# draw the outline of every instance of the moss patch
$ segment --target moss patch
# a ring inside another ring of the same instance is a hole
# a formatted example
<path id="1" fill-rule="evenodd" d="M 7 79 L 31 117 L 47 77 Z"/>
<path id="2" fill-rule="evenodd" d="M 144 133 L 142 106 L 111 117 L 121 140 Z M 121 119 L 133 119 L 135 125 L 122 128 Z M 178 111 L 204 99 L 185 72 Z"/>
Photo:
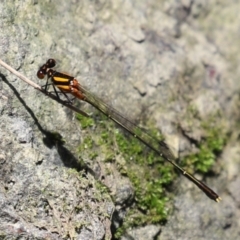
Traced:
<path id="1" fill-rule="evenodd" d="M 79 153 L 86 155 L 88 159 L 94 159 L 98 156 L 101 155 L 104 162 L 110 162 L 117 165 L 118 171 L 124 176 L 129 178 L 134 188 L 135 196 L 133 203 L 129 207 L 123 225 L 119 228 L 115 234 L 115 238 L 119 238 L 127 228 L 135 226 L 140 226 L 148 224 L 164 223 L 167 219 L 168 215 L 171 210 L 170 203 L 173 197 L 167 190 L 173 182 L 176 176 L 175 169 L 169 163 L 165 161 L 157 154 L 145 146 L 136 138 L 115 127 L 113 122 L 100 115 L 95 115 L 96 123 L 92 120 L 86 120 L 85 117 L 78 117 L 84 129 L 86 137 L 79 148 Z M 214 163 L 216 156 L 222 149 L 226 141 L 219 128 L 210 126 L 209 124 L 202 124 L 202 128 L 207 134 L 203 141 L 199 144 L 199 152 L 195 154 L 190 155 L 183 160 L 185 167 L 191 172 L 198 171 L 202 173 L 208 172 Z M 119 164 L 116 160 L 118 156 L 124 159 L 124 164 Z M 152 131 L 151 135 L 161 140 L 161 136 L 157 136 L 157 132 Z M 192 171 L 187 168 L 191 165 Z M 112 173 L 106 171 L 107 175 Z"/>
<path id="2" fill-rule="evenodd" d="M 129 208 L 123 227 L 119 229 L 117 235 L 126 228 L 132 226 L 137 226 L 145 224 L 157 223 L 166 221 L 169 210 L 167 204 L 170 199 L 170 194 L 166 191 L 166 187 L 172 183 L 176 175 L 172 167 L 167 163 L 158 155 L 143 145 L 139 140 L 115 127 L 114 123 L 99 115 L 96 115 L 97 122 L 95 123 L 85 119 L 85 117 L 79 116 L 77 118 L 83 126 L 86 136 L 79 148 L 81 156 L 85 155 L 92 159 L 98 155 L 104 156 L 103 161 L 108 162 L 116 163 L 118 170 L 123 176 L 127 176 L 130 180 L 134 188 L 135 196 L 134 203 Z M 117 155 L 125 160 L 123 165 L 116 162 Z M 156 132 L 150 132 L 157 137 Z"/>
<path id="3" fill-rule="evenodd" d="M 214 115 L 210 116 L 208 119 L 201 123 L 201 128 L 205 135 L 202 139 L 198 144 L 197 146 L 198 148 L 198 152 L 193 154 L 188 155 L 187 157 L 183 159 L 183 164 L 186 166 L 191 166 L 192 169 L 188 171 L 191 171 L 192 173 L 193 169 L 201 173 L 205 173 L 210 172 L 218 156 L 222 151 L 227 141 L 227 134 L 223 125 L 222 127 L 221 124 L 217 125 L 214 120 L 217 117 Z"/>

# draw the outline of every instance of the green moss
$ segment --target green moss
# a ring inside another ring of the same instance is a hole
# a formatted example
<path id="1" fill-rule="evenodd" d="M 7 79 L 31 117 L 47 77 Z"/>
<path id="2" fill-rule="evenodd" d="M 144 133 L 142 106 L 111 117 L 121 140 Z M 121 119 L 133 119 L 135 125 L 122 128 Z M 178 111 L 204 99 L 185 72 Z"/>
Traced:
<path id="1" fill-rule="evenodd" d="M 114 124 L 109 120 L 103 121 L 101 117 L 97 116 L 97 122 L 89 125 L 83 129 L 89 131 L 87 135 L 92 135 L 85 138 L 78 151 L 89 151 L 88 156 L 91 156 L 90 152 L 97 152 L 105 156 L 103 161 L 112 162 L 113 164 L 117 155 L 125 160 L 123 164 L 118 162 L 116 164 L 120 173 L 129 178 L 134 188 L 135 194 L 135 204 L 129 209 L 123 228 L 127 227 L 143 225 L 149 223 L 158 223 L 166 220 L 169 211 L 166 205 L 169 201 L 169 194 L 165 190 L 167 185 L 171 184 L 175 176 L 172 166 L 162 160 L 160 156 L 151 151 L 146 147 L 137 139 L 116 128 Z M 86 126 L 85 121 L 82 117 L 78 118 L 82 125 Z M 157 131 L 150 133 L 157 137 Z M 120 229 L 117 235 L 121 233 Z"/>
<path id="2" fill-rule="evenodd" d="M 99 192 L 101 194 L 101 198 L 100 196 L 99 198 L 103 199 L 103 195 L 109 196 L 109 190 L 105 185 L 100 182 L 96 181 L 95 184 L 96 188 Z M 105 196 L 104 199 L 105 200 L 106 200 Z"/>
<path id="3" fill-rule="evenodd" d="M 168 207 L 173 196 L 165 190 L 172 184 L 176 176 L 175 171 L 171 165 L 154 152 L 145 147 L 137 138 L 133 137 L 117 128 L 110 120 L 103 120 L 98 114 L 96 123 L 84 124 L 87 137 L 86 136 L 79 150 L 80 152 L 84 151 L 92 160 L 91 154 L 95 153 L 94 158 L 98 155 L 106 162 L 115 163 L 120 173 L 129 178 L 134 188 L 135 196 L 134 203 L 128 210 L 123 225 L 119 228 L 115 234 L 115 238 L 119 238 L 126 229 L 134 226 L 138 226 L 148 224 L 162 223 L 166 221 L 169 213 L 171 211 Z M 216 155 L 220 152 L 224 145 L 226 140 L 221 133 L 220 129 L 206 124 L 202 124 L 202 128 L 207 134 L 206 138 L 200 144 L 198 153 L 189 155 L 184 161 L 185 165 L 191 166 L 193 171 L 196 170 L 203 173 L 209 171 L 214 163 Z M 150 131 L 150 135 L 163 140 L 157 131 Z M 110 192 L 106 189 L 100 183 L 99 188 L 106 195 Z M 124 159 L 124 163 L 115 162 L 117 156 Z M 196 110 L 192 108 L 190 110 L 194 117 L 198 116 Z M 106 174 L 111 174 L 110 169 L 106 169 Z M 81 122 L 86 120 L 78 118 Z"/>
<path id="4" fill-rule="evenodd" d="M 116 133 L 115 138 L 118 145 L 118 150 L 123 154 L 125 154 L 129 156 L 140 156 L 143 152 L 143 148 L 141 144 L 139 144 L 139 140 L 133 137 L 129 140 L 129 138 L 128 140 L 121 131 L 116 131 Z"/>
<path id="5" fill-rule="evenodd" d="M 141 157 L 139 156 L 135 164 L 129 164 L 127 174 L 133 185 L 135 190 L 135 196 L 136 208 L 132 209 L 128 214 L 126 220 L 128 227 L 141 225 L 158 223 L 166 221 L 169 211 L 167 207 L 167 203 L 169 202 L 169 195 L 166 191 L 166 186 L 172 183 L 175 176 L 172 167 L 160 161 L 155 161 L 154 165 L 149 165 L 148 157 L 143 156 Z M 152 154 L 150 154 L 150 158 L 152 158 Z M 155 160 L 157 157 L 155 155 Z"/>
<path id="6" fill-rule="evenodd" d="M 202 173 L 206 173 L 210 171 L 214 164 L 218 155 L 220 154 L 227 140 L 227 135 L 222 126 L 219 126 L 211 124 L 214 116 L 210 117 L 209 117 L 208 121 L 203 122 L 201 125 L 202 129 L 205 133 L 206 136 L 203 139 L 199 144 L 198 147 L 198 152 L 194 154 L 191 154 L 184 159 L 183 161 L 185 165 L 194 167 L 198 172 Z"/>
<path id="7" fill-rule="evenodd" d="M 84 117 L 84 116 L 78 113 L 76 115 L 76 119 L 80 121 L 81 123 L 82 128 L 84 129 L 90 127 L 92 127 L 94 125 L 94 121 L 93 119 L 89 117 L 88 119 L 88 117 Z"/>

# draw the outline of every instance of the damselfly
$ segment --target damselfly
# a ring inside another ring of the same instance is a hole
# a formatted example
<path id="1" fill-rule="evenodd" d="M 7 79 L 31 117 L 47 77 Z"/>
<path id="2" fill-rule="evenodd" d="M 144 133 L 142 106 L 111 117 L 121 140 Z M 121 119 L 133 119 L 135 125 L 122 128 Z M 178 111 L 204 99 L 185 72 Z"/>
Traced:
<path id="1" fill-rule="evenodd" d="M 153 137 L 144 130 L 136 125 L 131 121 L 126 118 L 116 110 L 104 102 L 82 86 L 74 77 L 64 73 L 54 70 L 53 67 L 55 67 L 56 63 L 54 59 L 50 59 L 42 66 L 41 66 L 37 73 L 37 78 L 42 79 L 47 75 L 47 82 L 45 86 L 45 91 L 49 85 L 52 84 L 55 92 L 58 97 L 58 92 L 55 87 L 56 86 L 67 98 L 70 103 L 71 101 L 66 94 L 69 93 L 75 97 L 79 99 L 89 103 L 113 121 L 139 140 L 148 147 L 154 151 L 180 171 L 180 173 L 192 182 L 197 186 L 211 199 L 218 202 L 222 199 L 215 192 L 204 183 L 196 178 L 191 174 L 186 171 L 177 164 L 175 162 L 176 159 L 173 154 L 168 145 L 164 141 L 160 141 Z M 52 81 L 49 84 L 49 78 Z"/>

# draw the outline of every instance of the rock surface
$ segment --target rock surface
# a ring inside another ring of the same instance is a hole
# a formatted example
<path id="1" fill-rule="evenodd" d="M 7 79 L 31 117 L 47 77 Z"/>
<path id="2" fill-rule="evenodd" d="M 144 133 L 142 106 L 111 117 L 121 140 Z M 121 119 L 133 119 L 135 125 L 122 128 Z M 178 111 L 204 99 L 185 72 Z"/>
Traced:
<path id="1" fill-rule="evenodd" d="M 132 119 L 139 119 L 149 115 L 156 125 L 176 146 L 177 150 L 183 154 L 193 151 L 190 140 L 199 141 L 205 135 L 198 126 L 211 115 L 215 115 L 211 124 L 215 126 L 224 126 L 228 135 L 227 142 L 214 167 L 215 175 L 206 179 L 207 183 L 217 189 L 223 201 L 217 205 L 181 176 L 174 185 L 174 210 L 165 225 L 151 225 L 127 230 L 121 239 L 219 239 L 236 239 L 240 238 L 239 183 L 239 122 L 240 52 L 239 38 L 240 34 L 240 3 L 236 1 L 213 0 L 209 1 L 196 0 L 166 1 L 126 1 L 110 0 L 90 1 L 86 0 L 62 1 L 32 1 L 28 0 L 16 1 L 0 1 L 0 58 L 33 80 L 42 85 L 36 77 L 36 70 L 50 57 L 58 60 L 58 69 L 67 71 L 75 76 L 88 88 Z M 100 161 L 95 167 L 105 179 L 110 191 L 115 192 L 116 202 L 99 186 L 95 175 L 85 171 L 78 162 L 76 150 L 82 140 L 84 132 L 76 121 L 72 112 L 40 94 L 0 66 L 0 236 L 14 239 L 20 236 L 30 239 L 111 239 L 113 234 L 111 226 L 113 213 L 119 210 L 120 222 L 114 223 L 116 227 L 124 218 L 124 213 L 118 209 L 134 196 L 131 184 L 114 169 L 111 179 L 104 175 L 104 163 Z M 53 139 L 53 132 L 60 133 L 65 145 Z M 187 115 L 192 108 L 198 113 L 197 117 Z M 186 136 L 178 136 L 177 129 L 179 125 Z"/>

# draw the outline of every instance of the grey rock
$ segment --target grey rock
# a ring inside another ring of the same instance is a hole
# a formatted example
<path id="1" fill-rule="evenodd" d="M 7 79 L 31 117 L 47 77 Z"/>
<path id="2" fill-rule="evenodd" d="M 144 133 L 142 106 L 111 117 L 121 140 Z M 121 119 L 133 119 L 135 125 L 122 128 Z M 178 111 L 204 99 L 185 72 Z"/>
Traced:
<path id="1" fill-rule="evenodd" d="M 0 1 L 0 55 L 3 60 L 42 86 L 45 82 L 36 78 L 36 71 L 50 57 L 58 60 L 57 69 L 67 71 L 77 77 L 80 82 L 121 112 L 133 119 L 138 120 L 147 116 L 166 135 L 176 135 L 179 124 L 188 137 L 179 136 L 181 156 L 196 150 L 189 140 L 198 141 L 204 138 L 205 134 L 200 127 L 209 114 L 220 112 L 210 123 L 214 126 L 223 126 L 230 136 L 221 156 L 217 158 L 218 175 L 206 178 L 206 182 L 220 193 L 223 200 L 219 205 L 211 201 L 188 181 L 180 177 L 172 188 L 174 195 L 173 212 L 164 226 L 150 225 L 127 230 L 121 239 L 238 239 L 240 234 L 239 217 L 239 180 L 237 175 L 239 167 L 239 80 L 240 72 L 239 17 L 240 3 L 236 1 L 154 1 L 62 1 L 11 1 Z M 15 239 L 21 237 L 25 239 L 112 239 L 111 224 L 118 227 L 126 216 L 134 195 L 133 190 L 127 180 L 122 180 L 116 166 L 104 162 L 104 153 L 98 151 L 99 171 L 95 179 L 79 160 L 79 154 L 76 150 L 86 134 L 76 121 L 72 112 L 42 95 L 18 79 L 0 66 L 0 236 Z M 194 109 L 199 115 L 189 117 L 188 109 Z M 99 181 L 107 185 L 109 192 L 98 186 Z M 116 207 L 111 197 L 116 198 L 120 205 Z M 79 105 L 91 111 L 83 102 Z M 112 169 L 111 174 L 107 174 L 108 167 Z M 86 158 L 81 151 L 81 160 Z M 52 138 L 58 136 L 57 140 Z"/>

